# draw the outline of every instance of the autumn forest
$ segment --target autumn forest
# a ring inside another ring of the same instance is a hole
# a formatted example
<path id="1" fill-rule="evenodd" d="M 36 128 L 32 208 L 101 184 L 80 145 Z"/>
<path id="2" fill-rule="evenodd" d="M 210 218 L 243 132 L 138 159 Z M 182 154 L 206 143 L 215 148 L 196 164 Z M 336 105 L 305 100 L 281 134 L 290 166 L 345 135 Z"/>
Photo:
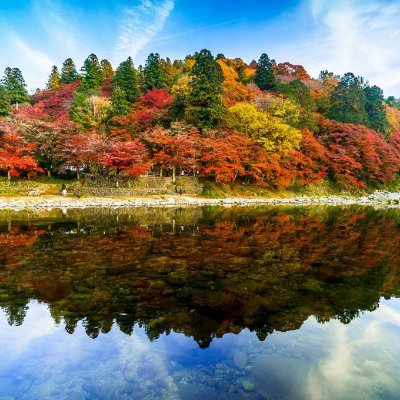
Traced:
<path id="1" fill-rule="evenodd" d="M 350 72 L 340 76 L 326 70 L 313 79 L 302 66 L 287 62 L 277 63 L 266 54 L 248 64 L 239 58 L 229 59 L 222 54 L 215 56 L 209 50 L 202 50 L 181 60 L 162 59 L 159 54 L 150 54 L 144 66 L 135 66 L 130 57 L 114 69 L 108 60 L 101 60 L 91 53 L 80 70 L 69 57 L 60 67 L 54 66 L 49 76 L 46 89 L 29 96 L 21 70 L 7 67 L 0 85 L 0 174 L 9 179 L 28 178 L 40 174 L 63 177 L 75 177 L 82 173 L 104 176 L 126 175 L 136 177 L 146 174 L 174 177 L 178 175 L 196 176 L 208 181 L 259 185 L 275 189 L 318 184 L 324 181 L 343 189 L 372 187 L 397 181 L 400 171 L 400 100 L 393 97 L 384 98 L 383 90 Z"/>

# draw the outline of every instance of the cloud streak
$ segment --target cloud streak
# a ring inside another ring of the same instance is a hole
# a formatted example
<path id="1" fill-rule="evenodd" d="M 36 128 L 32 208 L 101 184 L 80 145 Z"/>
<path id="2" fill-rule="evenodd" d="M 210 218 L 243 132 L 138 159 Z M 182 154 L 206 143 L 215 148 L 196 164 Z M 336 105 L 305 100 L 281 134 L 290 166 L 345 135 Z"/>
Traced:
<path id="1" fill-rule="evenodd" d="M 174 8 L 174 0 L 141 0 L 141 3 L 136 7 L 125 9 L 123 18 L 121 24 L 121 28 L 116 47 L 115 58 L 119 59 L 124 58 L 129 55 L 135 58 L 139 51 L 151 41 L 156 35 L 162 31 L 167 20 Z"/>
<path id="2" fill-rule="evenodd" d="M 342 73 L 352 71 L 369 79 L 371 83 L 380 85 L 387 94 L 395 93 L 400 95 L 400 75 L 399 71 L 400 59 L 399 45 L 400 41 L 400 2 L 388 2 L 380 0 L 340 0 L 333 2 L 329 0 L 311 0 L 310 9 L 315 29 L 310 45 L 311 57 L 314 71 L 328 67 L 337 72 Z"/>

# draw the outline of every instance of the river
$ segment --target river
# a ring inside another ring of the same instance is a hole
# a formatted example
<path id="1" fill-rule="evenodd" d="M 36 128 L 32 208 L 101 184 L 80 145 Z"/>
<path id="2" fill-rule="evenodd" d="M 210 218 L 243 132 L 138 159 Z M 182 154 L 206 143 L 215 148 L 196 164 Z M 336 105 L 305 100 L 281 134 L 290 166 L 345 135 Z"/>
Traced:
<path id="1" fill-rule="evenodd" d="M 346 207 L 277 207 L 267 206 L 231 207 L 141 208 L 0 212 L 0 400 L 89 399 L 395 399 L 400 398 L 400 209 L 380 209 L 354 205 Z"/>

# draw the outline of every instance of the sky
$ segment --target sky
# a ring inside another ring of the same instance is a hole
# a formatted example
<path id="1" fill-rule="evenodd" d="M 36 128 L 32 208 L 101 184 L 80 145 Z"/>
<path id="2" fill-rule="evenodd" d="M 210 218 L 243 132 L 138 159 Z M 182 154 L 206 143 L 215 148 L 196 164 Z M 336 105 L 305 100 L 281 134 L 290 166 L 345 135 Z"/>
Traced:
<path id="1" fill-rule="evenodd" d="M 69 57 L 73 58 L 79 68 L 88 54 L 95 53 L 101 59 L 108 58 L 115 67 L 129 56 L 133 58 L 136 65 L 143 64 L 150 52 L 158 52 L 163 57 L 182 59 L 187 55 L 205 48 L 209 49 L 215 54 L 221 53 L 230 58 L 240 57 L 247 62 L 258 58 L 265 52 L 278 62 L 290 61 L 294 64 L 302 64 L 312 77 L 317 77 L 320 71 L 326 69 L 340 75 L 350 71 L 365 77 L 370 83 L 380 86 L 384 91 L 386 96 L 393 95 L 400 98 L 400 0 L 218 0 L 39 0 L 0 0 L 0 74 L 8 66 L 21 68 L 29 89 L 43 88 L 53 65 L 61 66 L 63 61 Z"/>

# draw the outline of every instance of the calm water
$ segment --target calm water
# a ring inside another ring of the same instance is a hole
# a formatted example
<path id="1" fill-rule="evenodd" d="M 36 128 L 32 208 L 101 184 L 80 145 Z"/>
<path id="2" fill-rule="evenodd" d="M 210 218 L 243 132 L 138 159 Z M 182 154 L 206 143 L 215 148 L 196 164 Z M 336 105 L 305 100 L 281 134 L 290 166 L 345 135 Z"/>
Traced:
<path id="1" fill-rule="evenodd" d="M 0 212 L 0 399 L 69 399 L 400 399 L 400 210 L 375 210 L 367 208 L 208 208 L 178 209 L 91 210 L 62 212 L 56 211 L 39 214 Z"/>

